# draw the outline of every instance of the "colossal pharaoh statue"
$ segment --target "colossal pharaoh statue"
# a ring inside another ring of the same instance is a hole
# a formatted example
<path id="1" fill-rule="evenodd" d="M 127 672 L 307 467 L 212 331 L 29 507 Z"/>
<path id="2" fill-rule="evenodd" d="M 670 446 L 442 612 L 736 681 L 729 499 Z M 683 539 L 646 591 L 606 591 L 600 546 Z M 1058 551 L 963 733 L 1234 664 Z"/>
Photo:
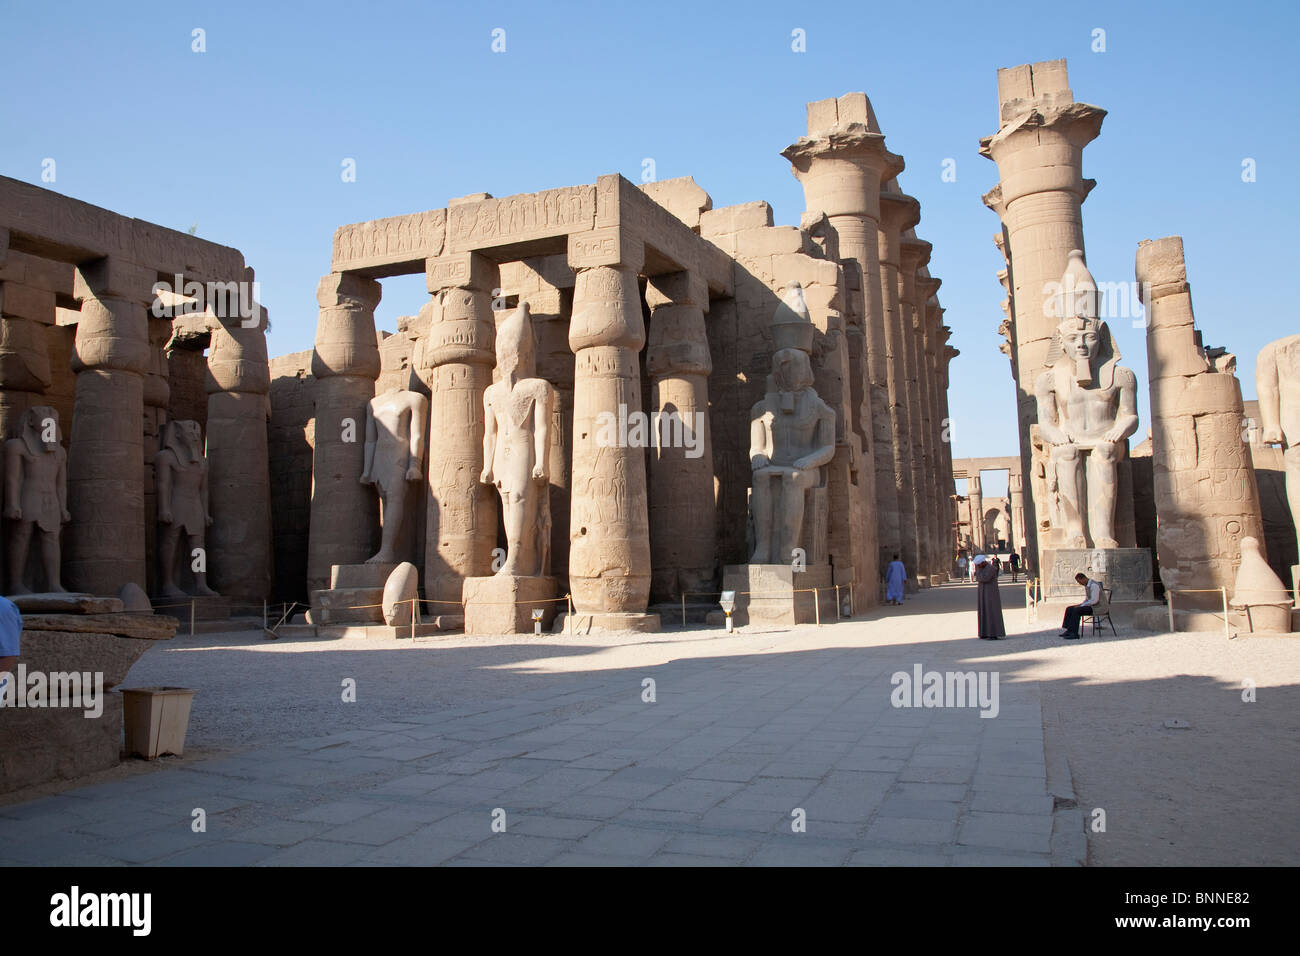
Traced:
<path id="1" fill-rule="evenodd" d="M 202 450 L 202 438 L 199 424 L 191 420 L 174 420 L 163 425 L 162 446 L 154 458 L 159 522 L 161 526 L 157 539 L 159 571 L 158 591 L 161 598 L 185 598 L 187 594 L 175 583 L 178 562 L 189 556 L 194 573 L 194 594 L 201 596 L 217 596 L 206 584 L 206 556 L 204 549 L 206 528 L 213 523 L 209 511 L 208 464 Z M 178 546 L 183 534 L 187 547 L 183 555 L 178 555 Z"/>
<path id="2" fill-rule="evenodd" d="M 810 352 L 814 331 L 799 283 L 792 283 L 772 321 L 773 341 L 777 345 L 764 398 L 751 408 L 750 458 L 753 471 L 751 505 L 756 543 L 750 558 L 751 564 L 789 564 L 800 543 L 806 521 L 808 493 L 824 483 L 822 467 L 832 460 L 835 450 L 835 413 L 814 391 Z"/>
<path id="3" fill-rule="evenodd" d="M 393 564 L 405 559 L 397 554 L 399 537 L 406 522 L 413 483 L 423 479 L 424 436 L 428 417 L 428 400 L 421 394 L 395 387 L 371 399 L 367 406 L 363 472 L 360 478 L 361 484 L 374 485 L 381 501 L 381 544 L 378 552 L 367 560 L 366 564 Z"/>
<path id="4" fill-rule="evenodd" d="M 1287 496 L 1300 548 L 1300 335 L 1292 335 L 1268 344 L 1261 351 L 1257 360 L 1256 375 L 1263 443 L 1282 445 L 1285 463 Z"/>
<path id="5" fill-rule="evenodd" d="M 1038 413 L 1038 435 L 1048 448 L 1047 483 L 1049 514 L 1053 531 L 1061 533 L 1060 547 L 1117 549 L 1115 522 L 1117 465 L 1124 455 L 1124 443 L 1138 428 L 1136 380 L 1132 371 L 1117 364 L 1121 356 L 1107 325 L 1099 319 L 1098 291 L 1079 250 L 1072 251 L 1056 302 L 1061 319 L 1046 357 L 1047 369 L 1034 382 Z"/>
<path id="6" fill-rule="evenodd" d="M 5 517 L 10 521 L 8 554 L 9 594 L 29 594 L 25 576 L 33 533 L 39 532 L 45 592 L 63 592 L 60 574 L 61 555 L 60 532 L 62 524 L 70 520 L 66 497 L 66 453 L 60 443 L 57 411 L 50 406 L 33 406 L 23 413 L 20 436 L 12 439 L 5 444 Z"/>
<path id="7" fill-rule="evenodd" d="M 481 483 L 493 485 L 500 493 L 507 544 L 505 561 L 496 573 L 524 578 L 549 574 L 550 523 L 548 453 L 551 417 L 556 401 L 556 390 L 546 380 L 536 377 L 535 347 L 528 305 L 524 302 L 497 328 L 496 345 L 497 381 L 484 391 L 485 424 Z"/>

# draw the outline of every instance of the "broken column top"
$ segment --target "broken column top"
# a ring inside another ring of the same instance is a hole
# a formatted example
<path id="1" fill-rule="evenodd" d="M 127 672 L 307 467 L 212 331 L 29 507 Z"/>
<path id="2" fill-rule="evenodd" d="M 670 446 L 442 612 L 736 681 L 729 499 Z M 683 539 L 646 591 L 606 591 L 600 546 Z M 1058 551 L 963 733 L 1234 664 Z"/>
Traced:
<path id="1" fill-rule="evenodd" d="M 855 92 L 845 94 L 837 98 L 830 98 L 807 103 L 807 120 L 809 136 L 815 136 L 837 126 L 858 123 L 865 125 L 870 132 L 881 132 L 876 116 L 869 100 L 864 92 Z"/>
<path id="2" fill-rule="evenodd" d="M 1004 123 L 1010 118 L 1035 106 L 1063 106 L 1075 102 L 1069 86 L 1067 64 L 1065 58 L 998 69 L 997 76 L 1000 111 L 1000 121 Z"/>
<path id="3" fill-rule="evenodd" d="M 1182 236 L 1171 236 L 1159 239 L 1139 241 L 1136 257 L 1135 275 L 1138 281 L 1139 298 L 1145 303 L 1148 290 L 1152 300 L 1168 295 L 1188 291 Z"/>

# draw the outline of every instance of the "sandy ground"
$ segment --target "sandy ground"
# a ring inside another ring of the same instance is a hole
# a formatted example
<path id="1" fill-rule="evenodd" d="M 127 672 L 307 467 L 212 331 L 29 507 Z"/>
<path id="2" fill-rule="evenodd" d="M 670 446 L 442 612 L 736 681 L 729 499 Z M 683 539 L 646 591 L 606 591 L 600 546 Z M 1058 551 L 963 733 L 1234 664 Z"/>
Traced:
<path id="1" fill-rule="evenodd" d="M 1025 622 L 1022 587 L 1003 586 L 1009 639 L 999 643 L 974 641 L 974 586 L 960 583 L 925 592 L 900 608 L 880 608 L 852 622 L 779 631 L 692 630 L 616 637 L 445 637 L 398 640 L 263 640 L 259 632 L 183 637 L 149 651 L 130 673 L 128 686 L 177 685 L 197 688 L 186 758 L 128 762 L 95 780 L 146 772 L 170 762 L 313 736 L 325 725 L 332 731 L 523 693 L 560 681 L 577 688 L 595 672 L 635 670 L 681 658 L 805 652 L 830 647 L 913 644 L 921 661 L 930 653 L 982 668 L 997 667 L 1004 681 L 1037 681 L 1041 687 L 1049 751 L 1059 751 L 1068 762 L 1080 807 L 1091 820 L 1095 807 L 1105 811 L 1105 829 L 1087 834 L 1092 865 L 1275 865 L 1300 863 L 1300 735 L 1300 638 L 1227 638 L 1215 633 L 1149 634 L 1120 626 L 1120 636 L 1069 642 L 1055 638 L 1059 621 Z M 342 683 L 356 680 L 357 704 L 341 709 Z M 1242 700 L 1245 682 L 1253 683 L 1255 701 Z M 30 791 L 0 799 L 4 804 L 36 795 Z M 1166 721 L 1185 722 L 1186 728 L 1167 728 Z"/>

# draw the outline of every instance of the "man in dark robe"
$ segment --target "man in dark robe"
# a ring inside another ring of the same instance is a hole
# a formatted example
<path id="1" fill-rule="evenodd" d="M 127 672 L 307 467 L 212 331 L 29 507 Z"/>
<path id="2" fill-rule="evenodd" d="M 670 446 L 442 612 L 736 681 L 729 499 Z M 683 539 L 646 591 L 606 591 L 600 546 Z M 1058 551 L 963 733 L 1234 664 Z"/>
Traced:
<path id="1" fill-rule="evenodd" d="M 996 563 L 991 561 L 984 555 L 978 555 L 975 560 L 975 579 L 977 583 L 977 612 L 978 634 L 980 639 L 996 640 L 1005 637 L 1006 633 L 1003 618 L 998 579 L 999 571 Z"/>

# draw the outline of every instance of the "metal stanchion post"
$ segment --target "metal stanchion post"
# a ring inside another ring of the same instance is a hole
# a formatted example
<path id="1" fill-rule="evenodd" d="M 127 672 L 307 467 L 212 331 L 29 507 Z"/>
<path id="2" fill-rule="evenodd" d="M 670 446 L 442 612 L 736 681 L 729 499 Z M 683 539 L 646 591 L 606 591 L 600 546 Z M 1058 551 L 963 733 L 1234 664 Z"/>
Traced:
<path id="1" fill-rule="evenodd" d="M 1225 638 L 1231 639 L 1228 616 L 1229 612 L 1228 607 L 1228 600 L 1226 588 L 1222 587 L 1220 589 L 1222 600 L 1224 619 L 1224 626 Z"/>
<path id="2" fill-rule="evenodd" d="M 683 591 L 681 598 L 682 622 L 682 626 L 685 627 L 687 623 L 686 604 L 686 592 Z"/>
<path id="3" fill-rule="evenodd" d="M 836 620 L 841 620 L 840 601 L 840 585 L 835 585 Z"/>
<path id="4" fill-rule="evenodd" d="M 818 588 L 813 588 L 816 624 L 819 628 L 821 626 L 820 607 L 820 596 Z"/>
<path id="5" fill-rule="evenodd" d="M 1175 627 L 1174 590 L 1170 589 L 1166 593 L 1168 612 L 1168 621 L 1170 633 L 1175 633 Z"/>
<path id="6" fill-rule="evenodd" d="M 190 630 L 190 635 L 192 638 L 195 634 L 196 606 L 196 599 L 191 599 Z"/>
<path id="7" fill-rule="evenodd" d="M 569 636 L 572 637 L 573 633 L 573 620 L 574 614 L 571 593 L 566 595 L 567 615 L 567 619 Z"/>

